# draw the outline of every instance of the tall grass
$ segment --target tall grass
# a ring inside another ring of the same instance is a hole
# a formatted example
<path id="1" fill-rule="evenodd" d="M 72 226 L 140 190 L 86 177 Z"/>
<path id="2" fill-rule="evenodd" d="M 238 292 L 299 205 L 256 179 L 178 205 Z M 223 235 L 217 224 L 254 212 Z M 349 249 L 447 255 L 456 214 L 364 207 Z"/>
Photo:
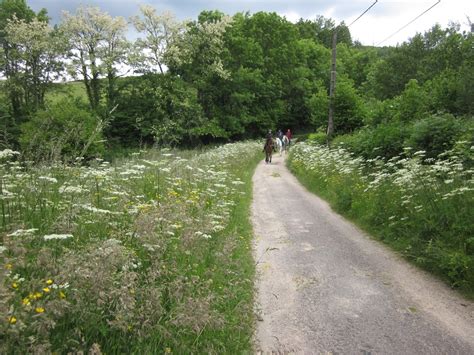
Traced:
<path id="1" fill-rule="evenodd" d="M 452 287 L 458 288 L 471 297 L 474 297 L 474 169 L 465 168 L 457 156 L 447 153 L 440 156 L 438 160 L 424 158 L 426 153 L 421 151 L 410 154 L 408 148 L 403 156 L 397 156 L 386 162 L 378 158 L 367 160 L 352 155 L 343 149 L 329 149 L 319 145 L 299 144 L 293 148 L 289 161 L 290 168 L 307 187 L 329 201 L 336 210 L 351 218 L 420 266 L 432 271 L 447 280 Z"/>
<path id="2" fill-rule="evenodd" d="M 250 177 L 259 158 L 260 146 L 255 143 L 238 143 L 224 146 L 200 153 L 151 151 L 137 153 L 135 157 L 112 165 L 98 159 L 90 167 L 74 166 L 27 167 L 11 161 L 11 155 L 4 154 L 0 170 L 1 191 L 0 196 L 1 274 L 0 287 L 0 353 L 48 352 L 141 353 L 202 353 L 241 352 L 251 349 L 253 317 L 253 266 L 250 245 L 251 230 L 247 221 L 251 195 Z"/>

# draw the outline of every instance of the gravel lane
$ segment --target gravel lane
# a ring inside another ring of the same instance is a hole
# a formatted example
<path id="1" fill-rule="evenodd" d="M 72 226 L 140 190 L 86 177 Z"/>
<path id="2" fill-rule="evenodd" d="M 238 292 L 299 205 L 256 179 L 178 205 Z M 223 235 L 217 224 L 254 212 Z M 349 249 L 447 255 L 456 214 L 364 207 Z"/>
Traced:
<path id="1" fill-rule="evenodd" d="M 259 316 L 255 338 L 255 349 L 257 353 L 410 354 L 474 354 L 474 303 L 463 299 L 443 284 L 426 273 L 410 265 L 380 243 L 371 239 L 352 224 L 333 212 L 327 204 L 301 186 L 285 167 L 283 158 L 275 156 L 272 164 L 260 163 L 254 176 L 252 218 L 255 234 L 254 253 L 257 264 L 257 308 Z"/>

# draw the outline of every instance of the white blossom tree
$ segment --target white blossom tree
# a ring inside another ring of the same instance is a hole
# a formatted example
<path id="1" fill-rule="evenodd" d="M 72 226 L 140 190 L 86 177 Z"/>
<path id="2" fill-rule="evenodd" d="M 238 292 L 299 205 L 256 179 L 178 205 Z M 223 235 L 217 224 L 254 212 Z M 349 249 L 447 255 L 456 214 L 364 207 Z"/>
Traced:
<path id="1" fill-rule="evenodd" d="M 59 31 L 53 29 L 47 22 L 34 18 L 30 21 L 14 17 L 8 20 L 5 29 L 6 39 L 12 44 L 11 55 L 16 61 L 17 69 L 20 74 L 22 90 L 24 94 L 25 104 L 35 110 L 42 106 L 44 102 L 44 97 L 47 86 L 54 80 L 59 78 L 63 66 L 61 60 L 66 48 L 65 48 L 63 39 Z"/>
<path id="2" fill-rule="evenodd" d="M 223 78 L 229 78 L 229 73 L 224 68 L 222 60 L 222 54 L 224 50 L 224 35 L 226 30 L 232 23 L 232 17 L 222 14 L 218 14 L 217 18 L 206 19 L 204 15 L 198 22 L 186 22 L 186 31 L 181 33 L 177 40 L 169 46 L 166 56 L 166 61 L 173 67 L 190 66 L 194 67 L 193 72 L 201 76 L 211 75 L 215 74 Z M 209 12 L 209 16 L 215 16 L 215 12 Z M 206 15 L 206 12 L 201 13 Z"/>
<path id="3" fill-rule="evenodd" d="M 105 75 L 108 83 L 107 97 L 108 101 L 108 107 L 111 107 L 115 89 L 115 84 L 119 67 L 126 62 L 129 43 L 126 38 L 127 22 L 122 16 L 114 18 L 96 7 L 78 7 L 75 15 L 65 12 L 61 27 L 68 39 L 70 49 L 69 54 L 69 72 L 74 77 L 81 76 L 84 83 L 89 101 L 92 108 L 97 110 L 100 104 L 101 92 L 99 79 Z"/>
<path id="4" fill-rule="evenodd" d="M 141 15 L 132 17 L 131 21 L 139 33 L 145 34 L 145 38 L 139 38 L 136 42 L 136 46 L 140 54 L 137 64 L 148 71 L 158 67 L 161 73 L 164 74 L 165 56 L 167 51 L 176 41 L 178 37 L 183 31 L 183 25 L 177 21 L 174 15 L 169 12 L 157 13 L 154 7 L 147 5 L 141 5 L 140 8 Z"/>

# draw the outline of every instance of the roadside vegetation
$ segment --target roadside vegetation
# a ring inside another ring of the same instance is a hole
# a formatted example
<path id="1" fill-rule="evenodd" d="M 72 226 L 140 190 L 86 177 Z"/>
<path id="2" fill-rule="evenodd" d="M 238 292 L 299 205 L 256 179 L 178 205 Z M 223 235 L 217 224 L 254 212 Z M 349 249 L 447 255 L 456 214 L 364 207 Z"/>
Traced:
<path id="1" fill-rule="evenodd" d="M 442 277 L 453 287 L 462 291 L 470 297 L 474 299 L 474 169 L 463 161 L 460 156 L 453 151 L 445 152 L 435 159 L 427 157 L 427 151 L 414 151 L 406 147 L 404 153 L 385 160 L 380 157 L 367 159 L 357 156 L 342 148 L 331 148 L 316 144 L 300 143 L 292 149 L 289 161 L 289 167 L 306 187 L 327 200 L 334 209 L 353 220 L 376 237 L 392 246 L 403 255 L 418 265 Z M 467 146 L 471 159 L 474 155 L 474 146 Z M 460 146 L 468 142 L 458 142 Z"/>
<path id="2" fill-rule="evenodd" d="M 215 353 L 248 351 L 251 347 L 253 323 L 253 288 L 254 266 L 251 251 L 251 228 L 248 221 L 251 196 L 251 178 L 255 165 L 260 159 L 260 144 L 248 142 L 231 144 L 200 152 L 158 151 L 138 152 L 132 157 L 113 164 L 100 160 L 91 161 L 89 166 L 76 165 L 26 166 L 17 162 L 18 154 L 13 151 L 2 151 L 0 170 L 0 261 L 0 353 L 90 352 L 95 353 Z"/>
<path id="3" fill-rule="evenodd" d="M 294 146 L 289 166 L 307 186 L 420 265 L 441 275 L 453 286 L 473 294 L 473 234 L 474 58 L 474 35 L 454 23 L 445 29 L 437 25 L 395 47 L 365 46 L 353 40 L 347 26 L 321 16 L 293 23 L 274 12 L 225 14 L 217 10 L 201 12 L 197 19 L 181 21 L 148 5 L 138 6 L 134 17 L 114 17 L 97 7 L 81 6 L 52 26 L 46 8 L 35 12 L 25 0 L 0 0 L 0 233 L 0 353 L 88 352 L 95 353 L 239 353 L 251 350 L 253 264 L 250 252 L 251 227 L 248 222 L 252 173 L 261 150 L 261 144 L 233 142 L 264 137 L 268 129 L 291 129 L 294 133 L 309 132 L 308 143 Z M 334 101 L 334 136 L 327 137 L 332 34 L 337 30 L 337 79 Z M 133 42 L 126 37 L 132 26 L 138 37 Z"/>

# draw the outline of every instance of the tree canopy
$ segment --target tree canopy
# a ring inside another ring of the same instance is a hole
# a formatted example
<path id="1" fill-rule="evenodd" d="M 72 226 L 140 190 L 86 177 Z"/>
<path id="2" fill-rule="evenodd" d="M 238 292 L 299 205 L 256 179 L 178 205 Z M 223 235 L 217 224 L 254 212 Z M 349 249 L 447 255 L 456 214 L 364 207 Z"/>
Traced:
<path id="1" fill-rule="evenodd" d="M 414 123 L 438 113 L 448 113 L 459 120 L 474 115 L 474 37 L 472 33 L 461 32 L 459 26 L 454 24 L 444 29 L 437 24 L 424 34 L 417 33 L 408 41 L 396 47 L 372 47 L 353 42 L 348 27 L 322 16 L 293 23 L 273 12 L 239 13 L 230 16 L 219 11 L 203 11 L 195 20 L 180 22 L 170 13 L 160 12 L 148 5 L 139 6 L 140 14 L 129 19 L 114 17 L 95 7 L 79 7 L 74 14 L 66 13 L 58 27 L 49 26 L 46 9 L 35 13 L 24 0 L 0 0 L 0 73 L 6 80 L 1 83 L 0 115 L 6 123 L 1 125 L 0 145 L 14 147 L 25 141 L 20 127 L 31 120 L 38 123 L 44 116 L 41 112 L 60 112 L 52 109 L 66 87 L 71 87 L 72 104 L 82 101 L 79 108 L 95 119 L 109 145 L 137 146 L 141 144 L 192 145 L 260 136 L 269 129 L 324 131 L 327 122 L 332 33 L 338 31 L 337 56 L 337 79 L 335 99 L 335 128 L 338 135 L 393 122 Z M 84 95 L 73 89 L 70 83 L 58 85 L 53 82 L 73 76 L 82 82 Z M 125 36 L 130 25 L 138 32 L 138 38 L 132 42 Z M 123 74 L 134 76 L 122 79 Z"/>

